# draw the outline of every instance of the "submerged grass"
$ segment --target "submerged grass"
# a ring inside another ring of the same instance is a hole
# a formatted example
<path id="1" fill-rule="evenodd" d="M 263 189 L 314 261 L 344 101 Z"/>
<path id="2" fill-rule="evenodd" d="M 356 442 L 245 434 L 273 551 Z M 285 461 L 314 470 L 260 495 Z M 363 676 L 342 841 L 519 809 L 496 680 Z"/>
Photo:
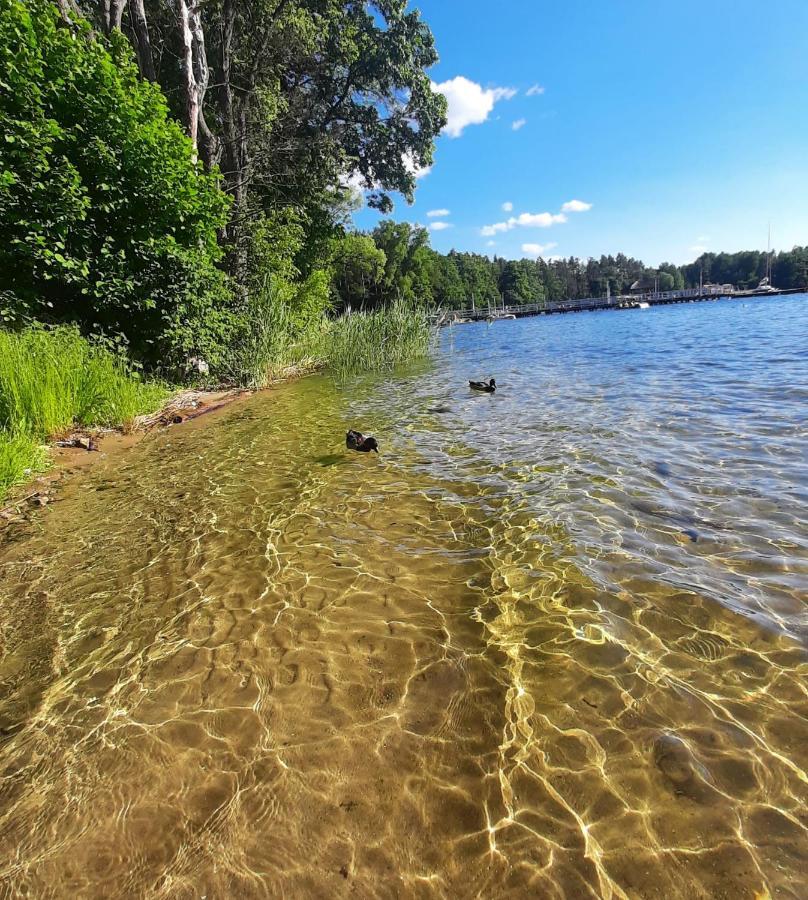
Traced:
<path id="1" fill-rule="evenodd" d="M 43 468 L 46 458 L 42 445 L 45 440 L 66 432 L 77 426 L 130 427 L 136 415 L 156 409 L 168 393 L 163 386 L 145 382 L 129 371 L 121 359 L 107 350 L 86 340 L 74 328 L 62 327 L 51 330 L 32 327 L 18 333 L 0 331 L 0 497 L 12 485 L 24 479 L 29 472 Z"/>

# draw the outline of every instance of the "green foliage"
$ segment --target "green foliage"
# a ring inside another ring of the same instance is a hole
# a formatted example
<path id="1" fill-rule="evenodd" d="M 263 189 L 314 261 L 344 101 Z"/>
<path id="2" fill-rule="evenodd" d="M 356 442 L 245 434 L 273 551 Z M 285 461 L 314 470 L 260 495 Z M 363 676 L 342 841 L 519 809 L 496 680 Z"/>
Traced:
<path id="1" fill-rule="evenodd" d="M 335 240 L 332 255 L 332 264 L 334 272 L 334 291 L 340 303 L 345 307 L 355 302 L 361 307 L 377 295 L 385 273 L 387 260 L 384 250 L 378 248 L 371 237 L 355 233 L 349 233 Z"/>
<path id="2" fill-rule="evenodd" d="M 296 286 L 288 302 L 290 318 L 295 329 L 301 332 L 305 332 L 323 321 L 325 313 L 330 309 L 332 301 L 331 294 L 331 273 L 323 270 L 316 270 Z"/>
<path id="3" fill-rule="evenodd" d="M 129 372 L 120 358 L 108 350 L 85 339 L 73 327 L 63 326 L 56 329 L 28 328 L 16 334 L 0 330 L 0 429 L 12 435 L 26 435 L 41 440 L 75 426 L 100 426 L 129 425 L 137 414 L 156 408 L 168 393 L 162 386 L 144 382 L 136 375 Z"/>
<path id="4" fill-rule="evenodd" d="M 8 488 L 46 465 L 47 457 L 42 443 L 47 438 L 68 431 L 74 426 L 130 426 L 136 415 L 156 409 L 168 394 L 164 386 L 145 382 L 137 375 L 130 372 L 121 358 L 108 350 L 83 338 L 75 327 L 63 326 L 52 330 L 30 327 L 16 333 L 0 330 L 0 499 Z"/>
<path id="5" fill-rule="evenodd" d="M 432 283 L 430 278 L 432 254 L 429 244 L 429 236 L 425 228 L 407 223 L 398 223 L 386 220 L 379 223 L 372 233 L 373 240 L 379 250 L 383 251 L 385 258 L 384 272 L 374 298 L 377 305 L 392 299 L 402 300 L 411 303 L 426 304 L 433 300 Z"/>
<path id="6" fill-rule="evenodd" d="M 339 377 L 344 378 L 352 374 L 373 371 L 389 371 L 401 364 L 428 355 L 433 333 L 424 311 L 399 300 L 382 309 L 363 313 L 347 313 L 329 324 L 325 346 L 326 364 L 329 370 Z"/>
<path id="7" fill-rule="evenodd" d="M 245 281 L 250 292 L 260 291 L 267 278 L 279 278 L 290 282 L 300 275 L 296 260 L 306 245 L 307 233 L 303 218 L 297 209 L 285 208 L 273 213 L 256 213 L 245 232 L 247 251 L 245 262 Z"/>
<path id="8" fill-rule="evenodd" d="M 506 304 L 511 305 L 540 302 L 544 299 L 544 291 L 540 275 L 540 269 L 534 261 L 524 259 L 517 261 L 510 261 L 506 263 L 499 282 L 500 288 Z"/>
<path id="9" fill-rule="evenodd" d="M 180 126 L 169 119 L 167 106 L 158 87 L 140 79 L 128 43 L 117 33 L 109 45 L 92 35 L 85 23 L 65 28 L 54 5 L 43 0 L 0 0 L 0 135 L 0 314 L 7 324 L 20 324 L 32 318 L 78 323 L 85 332 L 123 335 L 134 356 L 151 364 L 178 365 L 188 351 L 211 355 L 226 339 L 230 325 L 226 281 L 215 265 L 218 258 L 217 231 L 226 221 L 227 199 L 219 188 L 217 175 L 203 173 Z"/>
<path id="10" fill-rule="evenodd" d="M 43 470 L 46 465 L 46 455 L 43 447 L 27 435 L 13 434 L 0 429 L 0 501 L 9 488 L 23 481 L 33 472 Z"/>
<path id="11" fill-rule="evenodd" d="M 473 300 L 477 307 L 500 305 L 503 297 L 507 305 L 515 305 L 604 296 L 609 290 L 612 295 L 625 294 L 637 289 L 667 291 L 698 287 L 701 274 L 704 282 L 731 283 L 741 288 L 756 287 L 767 271 L 767 255 L 757 251 L 732 254 L 705 254 L 694 263 L 683 267 L 664 262 L 657 268 L 647 267 L 640 261 L 621 254 L 583 260 L 577 258 L 508 260 L 452 250 L 446 256 L 430 249 L 425 231 L 409 224 L 382 221 L 370 235 L 348 236 L 360 247 L 370 238 L 385 257 L 384 276 L 374 282 L 349 277 L 345 261 L 337 257 L 335 289 L 343 306 L 379 305 L 393 297 L 435 304 L 445 309 L 470 307 Z M 771 255 L 772 282 L 779 288 L 808 287 L 808 248 L 795 247 L 790 251 Z"/>
<path id="12" fill-rule="evenodd" d="M 682 270 L 686 286 L 697 287 L 701 280 L 705 283 L 731 283 L 741 288 L 755 288 L 766 275 L 770 264 L 773 285 L 782 288 L 795 288 L 808 286 L 808 247 L 797 246 L 788 251 L 769 254 L 762 251 L 742 251 L 734 254 L 722 253 L 704 253 L 692 264 L 684 266 Z"/>
<path id="13" fill-rule="evenodd" d="M 675 286 L 675 278 L 670 272 L 660 271 L 657 280 L 658 290 L 663 292 L 672 291 Z"/>

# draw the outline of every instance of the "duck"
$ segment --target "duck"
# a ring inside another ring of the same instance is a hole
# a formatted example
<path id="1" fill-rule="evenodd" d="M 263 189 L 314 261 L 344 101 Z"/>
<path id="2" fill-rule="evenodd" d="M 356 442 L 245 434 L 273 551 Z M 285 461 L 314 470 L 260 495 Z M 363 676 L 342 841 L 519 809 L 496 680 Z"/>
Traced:
<path id="1" fill-rule="evenodd" d="M 346 434 L 346 448 L 348 449 L 366 453 L 372 451 L 378 453 L 378 444 L 375 438 L 371 436 L 365 436 L 360 432 L 350 429 Z"/>
<path id="2" fill-rule="evenodd" d="M 494 393 L 496 389 L 496 383 L 493 377 L 487 382 L 485 381 L 477 381 L 469 380 L 469 387 L 473 390 L 489 393 Z"/>

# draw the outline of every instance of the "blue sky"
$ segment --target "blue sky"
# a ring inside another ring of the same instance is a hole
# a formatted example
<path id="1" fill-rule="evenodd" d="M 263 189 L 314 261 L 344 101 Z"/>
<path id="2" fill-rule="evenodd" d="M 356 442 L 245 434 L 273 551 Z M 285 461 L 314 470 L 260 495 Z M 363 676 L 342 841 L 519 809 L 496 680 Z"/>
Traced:
<path id="1" fill-rule="evenodd" d="M 444 252 L 452 248 L 507 256 L 595 256 L 622 251 L 650 263 L 691 261 L 701 250 L 765 249 L 767 224 L 771 220 L 773 245 L 779 249 L 808 243 L 808 0 L 503 0 L 496 4 L 475 0 L 420 0 L 416 5 L 435 34 L 441 61 L 429 73 L 450 99 L 450 131 L 439 138 L 434 168 L 421 177 L 414 206 L 398 198 L 393 218 L 432 225 L 432 246 Z M 370 229 L 380 217 L 368 209 L 356 215 L 357 226 Z M 592 208 L 563 212 L 571 200 Z"/>

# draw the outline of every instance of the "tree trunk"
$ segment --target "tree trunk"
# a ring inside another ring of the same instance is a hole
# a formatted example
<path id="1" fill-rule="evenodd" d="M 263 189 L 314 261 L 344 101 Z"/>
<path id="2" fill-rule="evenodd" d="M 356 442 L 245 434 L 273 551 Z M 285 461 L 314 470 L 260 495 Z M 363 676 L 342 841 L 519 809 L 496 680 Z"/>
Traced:
<path id="1" fill-rule="evenodd" d="M 192 36 L 192 59 L 197 96 L 198 141 L 204 164 L 208 170 L 217 162 L 220 155 L 219 141 L 206 123 L 204 104 L 210 80 L 210 69 L 207 58 L 207 51 L 201 11 L 199 4 L 195 3 L 189 11 L 189 26 Z"/>
<path id="2" fill-rule="evenodd" d="M 232 53 L 235 24 L 235 15 L 234 0 L 224 0 L 222 15 L 219 102 L 223 133 L 223 153 L 227 182 L 235 201 L 235 209 L 240 206 L 244 194 L 241 188 L 242 178 L 242 170 L 239 152 L 235 108 L 232 83 Z"/>
<path id="3" fill-rule="evenodd" d="M 74 23 L 74 19 L 81 15 L 75 4 L 74 0 L 56 0 L 59 9 L 62 17 L 67 24 L 72 26 Z"/>
<path id="4" fill-rule="evenodd" d="M 126 6 L 127 0 L 111 0 L 109 32 L 116 28 L 121 31 L 123 13 Z"/>
<path id="5" fill-rule="evenodd" d="M 187 133 L 196 149 L 198 144 L 198 129 L 200 105 L 198 88 L 195 75 L 193 52 L 194 39 L 191 24 L 191 13 L 185 0 L 176 0 L 177 15 L 182 49 L 181 63 L 182 83 L 185 104 L 184 113 L 184 122 Z"/>
<path id="6" fill-rule="evenodd" d="M 144 4 L 144 0 L 132 0 L 131 7 L 132 26 L 136 41 L 136 47 L 139 66 L 142 76 L 151 81 L 156 81 L 153 57 Z"/>

